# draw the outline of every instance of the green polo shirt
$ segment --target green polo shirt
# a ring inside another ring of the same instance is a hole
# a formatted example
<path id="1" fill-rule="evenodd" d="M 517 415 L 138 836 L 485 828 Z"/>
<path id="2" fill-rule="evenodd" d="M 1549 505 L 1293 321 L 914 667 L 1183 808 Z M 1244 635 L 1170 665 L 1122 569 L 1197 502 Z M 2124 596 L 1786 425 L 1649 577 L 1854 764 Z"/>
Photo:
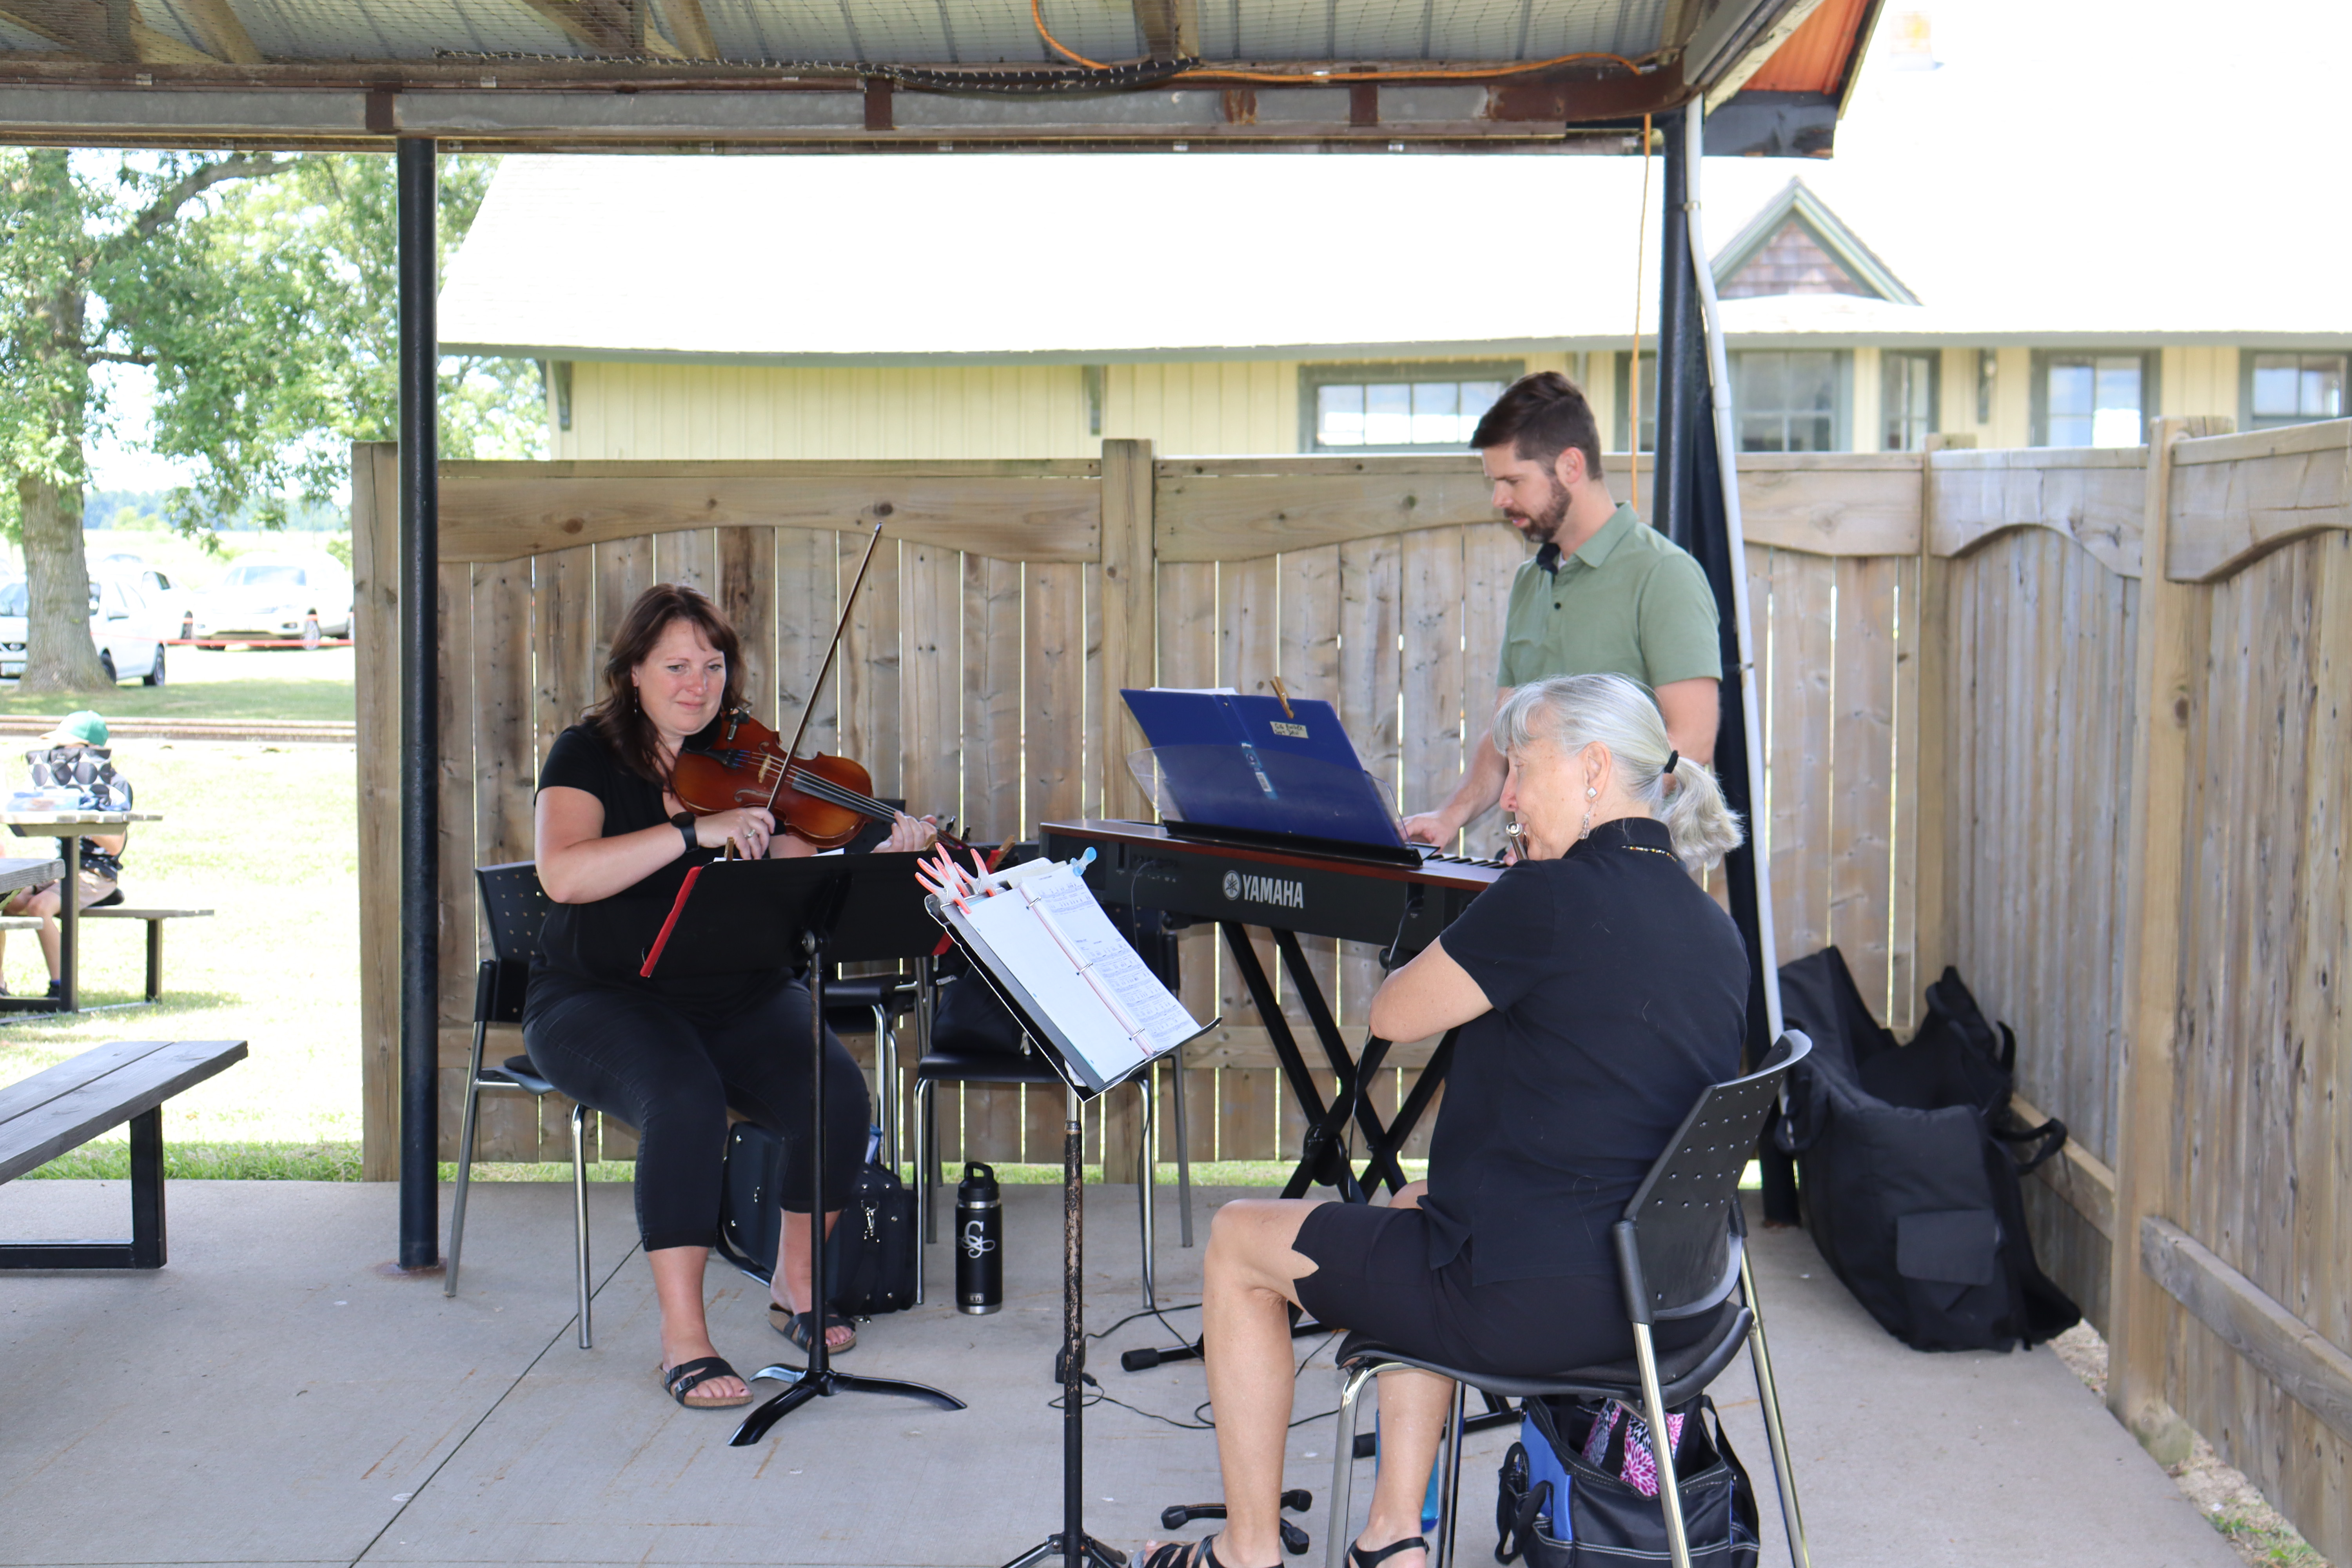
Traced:
<path id="1" fill-rule="evenodd" d="M 1717 608 L 1702 568 L 1692 556 L 1639 519 L 1631 505 L 1622 503 L 1601 530 L 1549 574 L 1533 558 L 1519 567 L 1512 585 L 1497 678 L 1498 687 L 1512 688 L 1554 676 L 1596 673 L 1621 673 L 1654 689 L 1670 682 L 1696 678 L 1722 679 Z"/>

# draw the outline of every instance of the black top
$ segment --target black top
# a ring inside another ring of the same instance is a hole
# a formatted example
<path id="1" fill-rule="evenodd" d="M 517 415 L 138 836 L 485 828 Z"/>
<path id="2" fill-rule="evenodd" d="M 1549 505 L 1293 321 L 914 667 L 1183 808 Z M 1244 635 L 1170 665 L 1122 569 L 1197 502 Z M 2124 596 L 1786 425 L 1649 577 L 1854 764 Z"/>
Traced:
<path id="1" fill-rule="evenodd" d="M 639 977 L 638 972 L 668 914 L 687 868 L 716 860 L 720 851 L 697 848 L 620 893 L 585 904 L 552 904 L 541 929 L 538 966 L 592 981 L 642 989 L 663 996 L 694 1016 L 723 1019 L 762 997 L 789 978 L 786 967 L 751 972 L 740 977 Z M 550 748 L 537 787 L 564 786 L 593 794 L 604 805 L 603 837 L 622 836 L 669 822 L 659 786 L 630 771 L 593 731 L 582 724 L 562 731 Z"/>
<path id="2" fill-rule="evenodd" d="M 1427 1197 L 1432 1268 L 1449 1263 L 1470 1239 L 1475 1283 L 1615 1272 L 1609 1231 L 1706 1085 L 1736 1077 L 1744 1034 L 1749 964 L 1737 927 L 1675 858 L 1665 826 L 1645 817 L 1601 824 L 1561 858 L 1513 865 L 1443 933 L 1442 946 L 1477 983 L 1494 1008 L 1463 1026 L 1432 1140 Z"/>

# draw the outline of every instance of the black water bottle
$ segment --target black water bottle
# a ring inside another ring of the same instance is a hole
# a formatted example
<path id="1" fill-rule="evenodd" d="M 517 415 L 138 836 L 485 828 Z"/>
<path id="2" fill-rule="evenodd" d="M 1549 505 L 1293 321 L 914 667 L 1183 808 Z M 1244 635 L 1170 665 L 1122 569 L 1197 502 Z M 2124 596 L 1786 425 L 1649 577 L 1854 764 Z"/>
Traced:
<path id="1" fill-rule="evenodd" d="M 985 1163 L 970 1163 L 958 1189 L 956 1210 L 956 1286 L 959 1309 L 966 1314 L 983 1315 L 1000 1310 L 1003 1300 L 1002 1207 L 998 1183 L 992 1169 Z"/>

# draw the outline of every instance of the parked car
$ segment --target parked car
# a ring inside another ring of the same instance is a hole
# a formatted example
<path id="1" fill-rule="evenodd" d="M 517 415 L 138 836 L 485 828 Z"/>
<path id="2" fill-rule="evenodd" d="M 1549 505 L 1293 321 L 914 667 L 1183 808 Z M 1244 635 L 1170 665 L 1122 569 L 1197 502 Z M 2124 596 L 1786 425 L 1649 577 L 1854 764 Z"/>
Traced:
<path id="1" fill-rule="evenodd" d="M 137 588 L 119 579 L 100 578 L 91 582 L 90 633 L 102 667 L 110 681 L 135 677 L 150 687 L 163 685 L 166 679 L 165 643 L 175 630 Z M 27 584 L 22 578 L 0 582 L 0 679 L 21 678 L 26 659 L 28 595 Z"/>
<path id="2" fill-rule="evenodd" d="M 171 629 L 171 637 L 184 641 L 194 637 L 196 595 L 184 587 L 175 588 L 170 577 L 160 570 L 146 565 L 142 558 L 126 552 L 115 552 L 90 563 L 91 577 L 120 581 L 134 588 Z"/>
<path id="3" fill-rule="evenodd" d="M 301 637 L 308 620 L 315 615 L 322 637 L 348 637 L 352 623 L 352 585 L 349 573 L 330 555 L 270 552 L 248 554 L 236 561 L 219 584 L 197 598 L 190 635 L 200 646 L 222 646 L 230 641 L 269 641 Z"/>

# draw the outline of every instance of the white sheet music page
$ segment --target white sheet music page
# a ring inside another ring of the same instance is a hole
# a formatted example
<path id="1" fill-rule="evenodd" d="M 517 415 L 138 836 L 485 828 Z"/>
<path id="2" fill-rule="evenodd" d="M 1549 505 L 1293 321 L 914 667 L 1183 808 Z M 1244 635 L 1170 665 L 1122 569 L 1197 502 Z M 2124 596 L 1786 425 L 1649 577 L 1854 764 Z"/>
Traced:
<path id="1" fill-rule="evenodd" d="M 1116 930 L 1077 873 L 1066 863 L 1025 878 L 1013 889 L 967 904 L 971 923 L 1000 961 L 1066 1032 L 1100 1079 L 1115 1082 L 1146 1059 L 1192 1037 L 1202 1027 L 1170 993 Z"/>

